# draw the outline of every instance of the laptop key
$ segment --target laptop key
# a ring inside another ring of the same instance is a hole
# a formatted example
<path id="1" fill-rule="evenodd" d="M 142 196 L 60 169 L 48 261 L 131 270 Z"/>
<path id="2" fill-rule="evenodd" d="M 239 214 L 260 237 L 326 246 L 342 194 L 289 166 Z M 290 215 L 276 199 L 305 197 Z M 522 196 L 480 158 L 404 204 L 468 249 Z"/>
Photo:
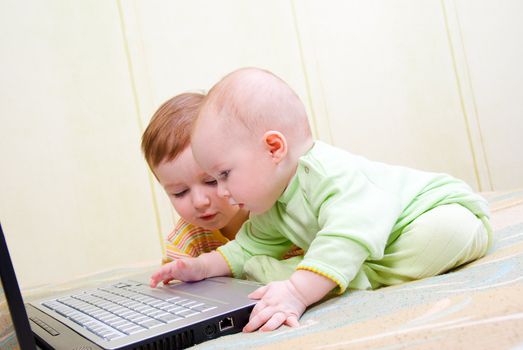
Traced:
<path id="1" fill-rule="evenodd" d="M 140 323 L 149 319 L 150 319 L 150 317 L 143 315 L 142 315 L 139 317 L 133 318 L 131 321 L 135 323 L 141 324 Z"/>
<path id="2" fill-rule="evenodd" d="M 201 312 L 206 312 L 216 308 L 216 306 L 207 305 L 205 304 L 201 304 L 203 305 L 189 307 L 193 310 L 195 310 Z"/>
<path id="3" fill-rule="evenodd" d="M 120 335 L 116 333 L 113 333 L 106 335 L 104 338 L 110 341 L 111 340 L 113 340 L 121 337 L 123 335 Z"/>
<path id="4" fill-rule="evenodd" d="M 159 304 L 155 305 L 155 307 L 163 310 L 163 309 L 168 308 L 172 306 L 173 306 L 173 304 L 166 302 L 160 302 Z"/>
<path id="5" fill-rule="evenodd" d="M 145 330 L 146 328 L 138 326 L 134 324 L 130 325 L 132 326 L 124 327 L 123 326 L 120 330 L 128 335 L 137 333 L 138 332 Z"/>
<path id="6" fill-rule="evenodd" d="M 168 307 L 170 308 L 166 308 L 163 310 L 170 313 L 174 313 L 174 314 L 179 311 L 183 310 L 184 308 L 180 306 L 172 305 L 174 306 Z"/>
<path id="7" fill-rule="evenodd" d="M 118 327 L 123 325 L 127 323 L 128 323 L 128 321 L 124 319 L 119 319 L 121 320 L 117 320 L 110 322 L 112 323 L 109 323 L 110 326 L 114 328 L 118 328 Z"/>
<path id="8" fill-rule="evenodd" d="M 103 329 L 99 331 L 98 335 L 103 338 L 104 338 L 109 335 L 115 333 L 112 330 L 108 329 Z"/>
<path id="9" fill-rule="evenodd" d="M 140 324 L 140 325 L 149 329 L 163 324 L 162 322 L 152 319 L 148 320 L 146 320 L 138 323 Z"/>
<path id="10" fill-rule="evenodd" d="M 198 314 L 200 313 L 193 310 L 187 309 L 184 310 L 182 310 L 176 313 L 176 316 L 181 316 L 185 318 Z"/>
<path id="11" fill-rule="evenodd" d="M 165 302 L 162 301 L 157 299 L 150 298 L 150 299 L 146 301 L 147 304 L 154 307 L 158 307 L 158 305 L 160 305 Z M 154 300 L 151 300 L 152 299 Z"/>
<path id="12" fill-rule="evenodd" d="M 176 305 L 182 306 L 187 308 L 198 303 L 199 302 L 195 302 L 197 301 L 187 299 L 186 301 L 182 302 L 175 302 Z"/>
<path id="13" fill-rule="evenodd" d="M 133 310 L 141 313 L 145 313 L 146 311 L 150 311 L 155 309 L 147 305 L 141 304 L 141 306 L 133 307 L 130 308 Z"/>
<path id="14" fill-rule="evenodd" d="M 200 302 L 200 303 L 193 304 L 188 306 L 189 308 L 193 309 L 197 307 L 199 307 L 205 305 L 205 304 Z"/>
<path id="15" fill-rule="evenodd" d="M 157 319 L 166 323 L 170 323 L 180 320 L 184 318 L 176 315 L 170 314 L 166 314 L 158 317 L 157 318 Z"/>
<path id="16" fill-rule="evenodd" d="M 152 311 L 142 312 L 146 315 L 150 317 L 154 317 L 165 313 L 164 311 L 160 310 L 150 310 Z"/>
<path id="17" fill-rule="evenodd" d="M 130 288 L 128 289 L 130 290 L 137 293 L 165 301 L 172 301 L 178 299 L 182 299 L 178 296 L 176 296 L 171 293 L 167 292 L 157 289 L 152 289 L 148 286 L 142 285 L 136 287 Z"/>
<path id="18" fill-rule="evenodd" d="M 107 332 L 105 332 L 98 334 L 97 335 L 107 340 L 113 340 L 124 336 L 124 334 L 117 333 L 109 331 Z"/>
<path id="19" fill-rule="evenodd" d="M 126 331 L 128 329 L 130 329 L 134 327 L 136 325 L 130 322 L 127 322 L 127 323 L 117 326 L 113 327 L 118 330 L 120 330 L 119 331 L 127 334 Z"/>
<path id="20" fill-rule="evenodd" d="M 60 304 L 58 302 L 52 301 L 47 301 L 49 302 L 45 302 L 41 304 L 53 310 L 57 309 L 56 308 L 60 307 Z"/>

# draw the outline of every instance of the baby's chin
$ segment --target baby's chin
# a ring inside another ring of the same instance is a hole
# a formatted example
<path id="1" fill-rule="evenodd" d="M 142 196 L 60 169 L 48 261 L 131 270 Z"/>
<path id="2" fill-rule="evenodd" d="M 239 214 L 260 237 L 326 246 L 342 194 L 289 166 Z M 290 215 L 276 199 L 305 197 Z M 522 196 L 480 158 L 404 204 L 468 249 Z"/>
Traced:
<path id="1" fill-rule="evenodd" d="M 199 224 L 201 225 L 196 225 L 204 229 L 205 230 L 211 231 L 215 231 L 220 230 L 223 226 L 219 225 L 221 226 L 216 225 L 214 226 L 204 225 L 206 226 Z"/>
<path id="2" fill-rule="evenodd" d="M 222 222 L 222 220 L 210 222 L 203 222 L 200 219 L 197 225 L 197 226 L 201 227 L 204 229 L 212 231 L 219 230 L 226 226 L 227 222 Z"/>

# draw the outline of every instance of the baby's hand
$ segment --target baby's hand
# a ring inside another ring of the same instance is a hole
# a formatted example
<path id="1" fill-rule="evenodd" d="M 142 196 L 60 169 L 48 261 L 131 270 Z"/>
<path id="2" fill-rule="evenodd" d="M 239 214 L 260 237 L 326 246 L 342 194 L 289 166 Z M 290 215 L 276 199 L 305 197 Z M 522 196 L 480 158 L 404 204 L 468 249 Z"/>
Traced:
<path id="1" fill-rule="evenodd" d="M 198 281 L 206 278 L 205 265 L 199 259 L 193 258 L 184 258 L 176 260 L 164 265 L 151 276 L 150 285 L 154 289 L 162 280 L 165 284 L 174 279 L 186 282 L 189 281 Z"/>
<path id="2" fill-rule="evenodd" d="M 252 299 L 260 299 L 251 313 L 248 324 L 243 329 L 244 332 L 252 332 L 259 328 L 262 331 L 271 331 L 278 328 L 283 324 L 293 327 L 300 325 L 298 320 L 305 310 L 307 306 L 304 300 L 290 280 L 271 282 L 266 286 L 259 288 L 248 296 Z"/>

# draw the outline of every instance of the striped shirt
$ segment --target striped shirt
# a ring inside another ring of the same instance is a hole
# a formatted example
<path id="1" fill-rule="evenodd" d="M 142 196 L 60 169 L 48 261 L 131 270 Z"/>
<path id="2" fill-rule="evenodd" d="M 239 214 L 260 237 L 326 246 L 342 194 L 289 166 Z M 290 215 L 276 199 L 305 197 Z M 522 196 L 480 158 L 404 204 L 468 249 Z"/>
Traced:
<path id="1" fill-rule="evenodd" d="M 164 262 L 172 261 L 172 260 L 187 256 L 196 257 L 203 253 L 210 252 L 229 241 L 219 230 L 209 230 L 193 225 L 181 218 L 180 218 L 172 232 L 168 236 L 166 240 L 166 258 Z"/>
<path id="2" fill-rule="evenodd" d="M 164 264 L 176 259 L 184 257 L 196 257 L 203 253 L 211 252 L 229 241 L 219 230 L 208 230 L 194 225 L 181 218 L 180 218 L 172 232 L 168 236 L 166 240 L 166 255 L 163 260 Z M 303 255 L 303 250 L 294 246 L 285 254 L 284 259 L 299 255 Z"/>

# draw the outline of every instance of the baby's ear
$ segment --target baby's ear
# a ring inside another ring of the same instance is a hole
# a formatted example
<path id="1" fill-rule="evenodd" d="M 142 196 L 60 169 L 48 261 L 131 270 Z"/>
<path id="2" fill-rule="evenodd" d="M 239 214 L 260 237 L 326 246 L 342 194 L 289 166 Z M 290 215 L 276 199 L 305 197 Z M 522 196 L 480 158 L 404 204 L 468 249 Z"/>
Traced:
<path id="1" fill-rule="evenodd" d="M 286 139 L 283 134 L 277 131 L 270 130 L 266 132 L 263 136 L 264 145 L 270 154 L 271 158 L 277 163 L 278 163 L 286 156 L 288 151 L 288 147 Z"/>

